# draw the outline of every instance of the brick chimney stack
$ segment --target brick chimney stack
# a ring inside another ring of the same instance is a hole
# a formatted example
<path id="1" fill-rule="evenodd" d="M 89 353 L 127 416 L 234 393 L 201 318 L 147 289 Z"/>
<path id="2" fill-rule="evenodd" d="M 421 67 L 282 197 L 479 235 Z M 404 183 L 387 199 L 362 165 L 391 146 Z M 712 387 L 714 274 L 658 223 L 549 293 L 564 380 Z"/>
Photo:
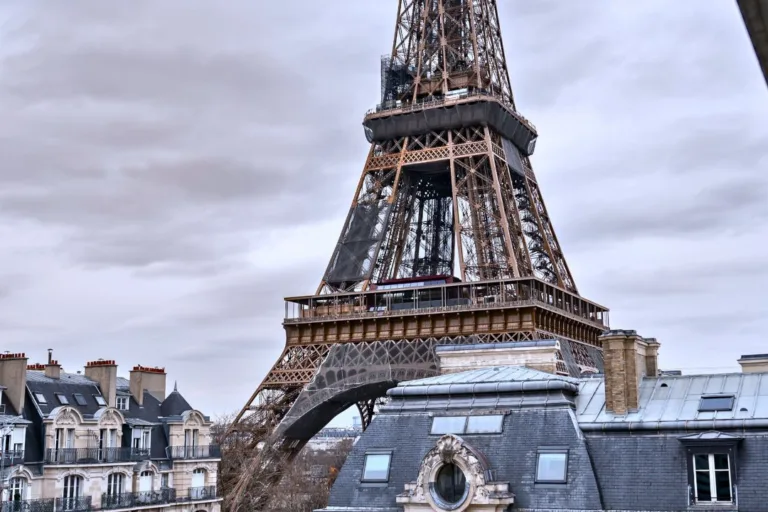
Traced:
<path id="1" fill-rule="evenodd" d="M 166 373 L 164 368 L 152 367 L 144 367 L 137 364 L 130 373 L 130 391 L 136 401 L 143 406 L 144 391 L 148 392 L 161 402 L 166 398 Z"/>
<path id="2" fill-rule="evenodd" d="M 605 387 L 606 409 L 616 414 L 623 415 L 638 408 L 639 404 L 639 385 L 643 377 L 656 377 L 658 373 L 658 350 L 660 345 L 654 338 L 643 338 L 632 330 L 610 330 L 600 336 L 603 350 L 605 373 Z"/>
<path id="3" fill-rule="evenodd" d="M 48 349 L 48 360 L 45 366 L 44 373 L 46 377 L 54 379 L 60 379 L 61 367 L 57 360 L 52 359 L 52 349 Z"/>
<path id="4" fill-rule="evenodd" d="M 87 362 L 84 371 L 85 376 L 97 382 L 101 392 L 105 398 L 109 407 L 116 407 L 116 392 L 117 370 L 117 363 L 113 360 L 109 360 L 99 359 L 99 360 Z"/>
<path id="5" fill-rule="evenodd" d="M 5 392 L 17 413 L 21 414 L 23 410 L 25 401 L 26 385 L 27 358 L 24 353 L 9 353 L 0 354 L 0 385 L 7 387 Z"/>

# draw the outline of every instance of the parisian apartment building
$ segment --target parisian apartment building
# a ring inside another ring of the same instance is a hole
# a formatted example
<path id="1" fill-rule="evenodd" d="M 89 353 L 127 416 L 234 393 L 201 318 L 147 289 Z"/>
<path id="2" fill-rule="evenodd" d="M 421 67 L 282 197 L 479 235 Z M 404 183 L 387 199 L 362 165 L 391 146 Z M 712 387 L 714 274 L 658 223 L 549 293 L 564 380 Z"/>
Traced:
<path id="1" fill-rule="evenodd" d="M 31 364 L 24 353 L 0 353 L 0 437 L 2 441 L 0 461 L 1 512 L 81 512 L 101 510 L 120 511 L 219 512 L 222 500 L 217 493 L 217 476 L 221 451 L 211 440 L 211 419 L 189 404 L 176 387 L 168 394 L 165 368 L 134 366 L 127 378 L 119 377 L 116 361 L 99 359 L 87 363 L 82 371 L 67 374 L 49 352 L 47 364 Z"/>

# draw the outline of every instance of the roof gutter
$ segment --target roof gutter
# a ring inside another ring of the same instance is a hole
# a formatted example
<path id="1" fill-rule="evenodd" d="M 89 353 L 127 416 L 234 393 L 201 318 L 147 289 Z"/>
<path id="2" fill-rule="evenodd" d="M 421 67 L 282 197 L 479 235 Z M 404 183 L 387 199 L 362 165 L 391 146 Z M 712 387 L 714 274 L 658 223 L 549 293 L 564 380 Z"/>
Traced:
<path id="1" fill-rule="evenodd" d="M 583 432 L 648 431 L 677 430 L 704 430 L 762 428 L 768 429 L 768 419 L 726 419 L 718 420 L 709 420 L 673 421 L 645 422 L 622 422 L 592 423 L 580 423 L 579 426 Z"/>

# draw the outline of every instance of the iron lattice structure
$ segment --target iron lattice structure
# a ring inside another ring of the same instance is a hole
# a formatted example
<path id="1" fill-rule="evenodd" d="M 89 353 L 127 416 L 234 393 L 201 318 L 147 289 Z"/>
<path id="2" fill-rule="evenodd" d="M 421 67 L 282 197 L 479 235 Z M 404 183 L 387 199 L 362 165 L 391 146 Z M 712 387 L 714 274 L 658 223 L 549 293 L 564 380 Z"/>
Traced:
<path id="1" fill-rule="evenodd" d="M 555 341 L 559 347 L 555 371 L 572 376 L 602 370 L 602 355 L 596 339 L 608 326 L 607 309 L 581 297 L 558 242 L 530 161 L 538 135 L 534 126 L 517 111 L 510 83 L 495 0 L 400 0 L 392 52 L 382 59 L 381 104 L 366 114 L 363 125 L 371 148 L 341 234 L 315 296 L 286 298 L 285 350 L 232 424 L 231 433 L 251 432 L 251 458 L 236 474 L 222 475 L 227 508 L 233 512 L 256 509 L 269 501 L 263 468 L 273 467 L 276 480 L 282 467 L 326 422 L 351 405 L 357 405 L 365 428 L 386 391 L 400 381 L 437 374 L 436 344 Z"/>

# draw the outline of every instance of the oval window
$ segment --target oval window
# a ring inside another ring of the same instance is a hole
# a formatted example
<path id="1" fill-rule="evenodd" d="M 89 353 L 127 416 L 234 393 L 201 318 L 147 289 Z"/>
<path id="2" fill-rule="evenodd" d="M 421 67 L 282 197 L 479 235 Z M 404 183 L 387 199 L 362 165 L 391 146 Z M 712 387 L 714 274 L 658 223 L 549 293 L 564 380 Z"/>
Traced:
<path id="1" fill-rule="evenodd" d="M 466 477 L 459 467 L 454 464 L 445 464 L 439 471 L 436 477 L 435 486 L 435 491 L 440 500 L 446 504 L 452 506 L 460 504 L 463 500 L 465 496 L 466 486 Z"/>

